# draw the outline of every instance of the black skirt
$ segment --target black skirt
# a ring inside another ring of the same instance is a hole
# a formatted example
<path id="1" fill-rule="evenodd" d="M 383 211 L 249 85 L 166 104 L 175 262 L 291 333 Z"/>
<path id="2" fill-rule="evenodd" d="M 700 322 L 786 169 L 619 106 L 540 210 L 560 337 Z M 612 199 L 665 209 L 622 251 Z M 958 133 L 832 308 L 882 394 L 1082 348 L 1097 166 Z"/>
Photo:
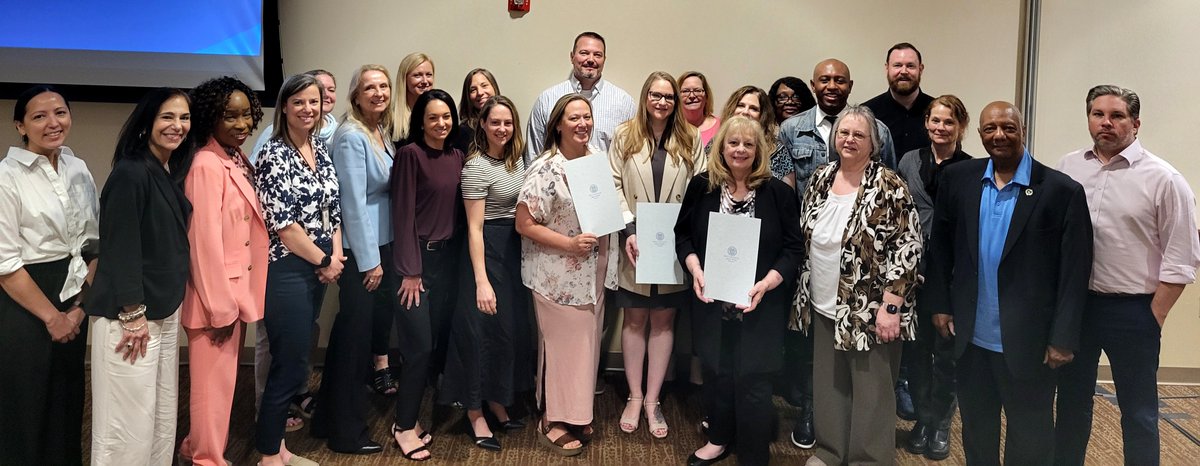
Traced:
<path id="1" fill-rule="evenodd" d="M 644 296 L 624 288 L 619 288 L 616 294 L 615 302 L 618 308 L 673 308 L 677 310 L 687 306 L 689 302 L 691 290 L 690 287 L 677 292 L 662 294 L 658 293 L 658 285 L 651 285 L 651 292 L 650 296 Z"/>
<path id="2" fill-rule="evenodd" d="M 464 241 L 460 285 L 442 386 L 438 402 L 444 404 L 458 402 L 468 409 L 481 409 L 484 400 L 507 406 L 513 404 L 515 393 L 533 389 L 534 345 L 529 291 L 521 281 L 521 240 L 512 217 L 485 221 L 483 232 L 486 273 L 496 297 L 496 312 L 493 316 L 481 312 L 476 305 L 476 287 L 469 251 L 469 241 Z"/>

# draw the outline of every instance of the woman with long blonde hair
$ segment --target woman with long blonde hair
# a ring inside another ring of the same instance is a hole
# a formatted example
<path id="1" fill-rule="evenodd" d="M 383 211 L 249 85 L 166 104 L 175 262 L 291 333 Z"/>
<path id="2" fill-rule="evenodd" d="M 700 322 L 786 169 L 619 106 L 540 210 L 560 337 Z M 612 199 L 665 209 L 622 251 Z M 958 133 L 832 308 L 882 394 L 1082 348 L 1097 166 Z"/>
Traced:
<path id="1" fill-rule="evenodd" d="M 431 58 L 422 52 L 414 52 L 404 57 L 399 65 L 393 88 L 396 89 L 394 101 L 394 108 L 395 120 L 401 123 L 394 128 L 395 145 L 398 149 L 409 142 L 409 131 L 408 124 L 410 120 L 413 106 L 420 95 L 434 88 L 435 65 Z"/>

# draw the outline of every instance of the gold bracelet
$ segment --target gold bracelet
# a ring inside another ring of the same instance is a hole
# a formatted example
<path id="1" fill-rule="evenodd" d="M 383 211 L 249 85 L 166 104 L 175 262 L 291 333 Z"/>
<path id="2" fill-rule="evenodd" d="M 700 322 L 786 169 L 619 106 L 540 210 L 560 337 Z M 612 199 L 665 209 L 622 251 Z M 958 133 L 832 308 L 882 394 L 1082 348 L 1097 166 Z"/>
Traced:
<path id="1" fill-rule="evenodd" d="M 130 332 L 136 332 L 146 327 L 146 323 L 144 322 L 138 326 L 134 328 L 130 328 L 125 326 L 123 322 L 120 327 L 125 331 Z"/>

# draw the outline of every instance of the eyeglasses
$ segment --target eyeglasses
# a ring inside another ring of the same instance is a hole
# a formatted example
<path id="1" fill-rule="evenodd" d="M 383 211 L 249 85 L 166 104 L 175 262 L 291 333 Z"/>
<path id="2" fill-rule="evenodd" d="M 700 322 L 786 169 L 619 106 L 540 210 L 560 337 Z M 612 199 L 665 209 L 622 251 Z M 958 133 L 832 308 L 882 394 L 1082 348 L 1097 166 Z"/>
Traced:
<path id="1" fill-rule="evenodd" d="M 661 101 L 670 102 L 674 102 L 677 97 L 673 94 L 665 94 L 652 91 L 648 93 L 649 100 L 657 102 Z"/>
<path id="2" fill-rule="evenodd" d="M 857 142 L 861 142 L 867 140 L 867 134 L 860 132 L 852 132 L 846 129 L 839 129 L 835 136 L 840 139 L 852 139 Z"/>
<path id="3" fill-rule="evenodd" d="M 704 89 L 700 88 L 686 88 L 680 90 L 680 93 L 684 95 L 704 95 L 705 93 Z"/>
<path id="4" fill-rule="evenodd" d="M 777 95 L 775 99 L 776 103 L 801 103 L 801 98 L 797 95 Z"/>

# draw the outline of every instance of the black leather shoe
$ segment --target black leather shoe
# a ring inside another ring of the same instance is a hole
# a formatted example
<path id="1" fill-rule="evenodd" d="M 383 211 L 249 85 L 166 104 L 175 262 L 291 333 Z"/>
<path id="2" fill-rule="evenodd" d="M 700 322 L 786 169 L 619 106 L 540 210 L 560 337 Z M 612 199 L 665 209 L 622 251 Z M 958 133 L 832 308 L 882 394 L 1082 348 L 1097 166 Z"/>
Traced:
<path id="1" fill-rule="evenodd" d="M 811 413 L 803 415 L 797 420 L 790 437 L 791 443 L 797 447 L 803 449 L 812 449 L 815 445 L 815 438 Z"/>
<path id="2" fill-rule="evenodd" d="M 930 433 L 928 439 L 928 447 L 924 454 L 928 459 L 937 461 L 945 459 L 949 456 L 949 429 L 930 429 Z"/>
<path id="3" fill-rule="evenodd" d="M 356 449 L 346 450 L 337 450 L 332 448 L 330 449 L 338 453 L 361 455 L 368 455 L 383 452 L 383 446 L 373 441 L 369 441 L 368 443 Z"/>
<path id="4" fill-rule="evenodd" d="M 907 440 L 904 444 L 904 448 L 910 453 L 918 455 L 925 453 L 928 447 L 930 434 L 934 430 L 922 422 L 917 422 L 910 432 Z"/>
<path id="5" fill-rule="evenodd" d="M 519 430 L 525 428 L 526 424 L 522 421 L 510 418 L 509 420 L 502 422 L 497 422 L 496 426 L 501 430 L 506 431 Z"/>
<path id="6" fill-rule="evenodd" d="M 896 406 L 896 413 L 899 418 L 908 421 L 917 421 L 914 404 L 908 386 L 908 382 L 902 379 L 897 381 L 895 388 Z"/>
<path id="7" fill-rule="evenodd" d="M 693 452 L 688 458 L 687 466 L 706 466 L 715 464 L 723 460 L 729 456 L 730 452 L 730 448 L 727 446 L 720 455 L 711 459 L 701 459 Z"/>
<path id="8" fill-rule="evenodd" d="M 501 444 L 494 436 L 488 437 L 478 437 L 472 435 L 471 437 L 474 444 L 480 448 L 491 451 L 501 451 Z"/>

